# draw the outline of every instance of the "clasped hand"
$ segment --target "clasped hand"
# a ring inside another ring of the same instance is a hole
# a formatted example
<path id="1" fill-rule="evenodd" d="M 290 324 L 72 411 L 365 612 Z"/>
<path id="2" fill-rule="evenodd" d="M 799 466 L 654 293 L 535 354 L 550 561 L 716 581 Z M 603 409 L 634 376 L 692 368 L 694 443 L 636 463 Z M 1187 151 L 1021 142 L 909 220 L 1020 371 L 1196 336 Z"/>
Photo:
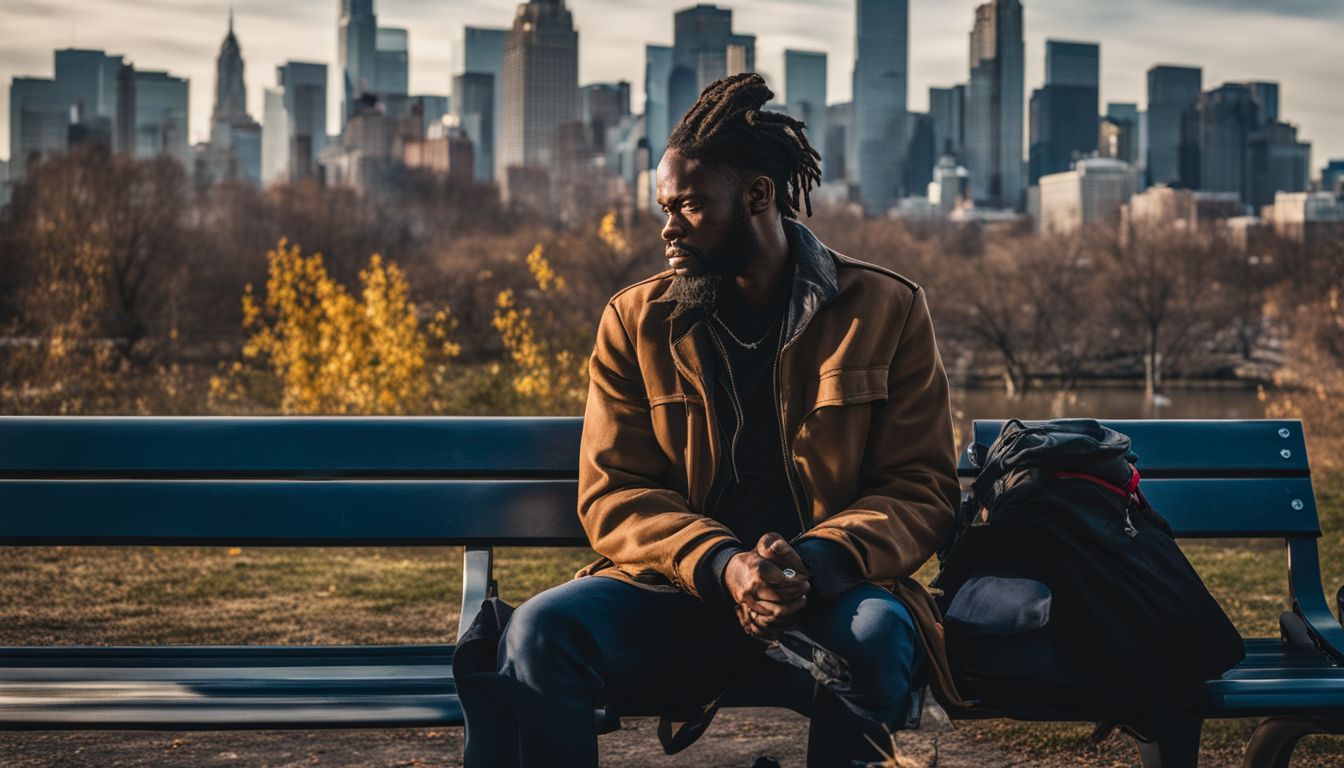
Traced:
<path id="1" fill-rule="evenodd" d="M 746 633 L 766 640 L 777 640 L 784 627 L 797 621 L 811 591 L 810 575 L 798 554 L 780 534 L 771 532 L 763 535 L 753 550 L 739 553 L 730 559 L 724 573 L 725 587 L 736 605 L 737 618 Z M 795 575 L 787 576 L 784 569 L 791 569 Z"/>

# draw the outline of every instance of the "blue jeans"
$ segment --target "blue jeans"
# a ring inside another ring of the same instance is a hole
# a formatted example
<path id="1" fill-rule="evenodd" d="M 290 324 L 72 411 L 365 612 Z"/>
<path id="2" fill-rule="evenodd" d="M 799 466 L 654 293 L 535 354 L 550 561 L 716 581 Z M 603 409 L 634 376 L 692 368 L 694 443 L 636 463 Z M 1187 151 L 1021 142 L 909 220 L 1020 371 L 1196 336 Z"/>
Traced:
<path id="1" fill-rule="evenodd" d="M 595 709 L 606 698 L 634 692 L 677 690 L 682 700 L 709 702 L 733 677 L 733 673 L 766 652 L 766 644 L 743 633 L 731 611 L 711 607 L 684 592 L 652 590 L 601 576 L 586 576 L 555 587 L 527 600 L 513 615 L 499 644 L 500 673 L 513 680 L 517 694 L 521 766 L 597 766 L 598 760 Z M 829 605 L 813 606 L 804 620 L 787 631 L 779 644 L 770 648 L 765 664 L 790 664 L 808 670 L 816 680 L 809 733 L 808 766 L 849 766 L 852 759 L 877 761 L 880 756 L 867 742 L 865 734 L 884 747 L 890 743 L 885 731 L 900 728 L 908 715 L 913 677 L 923 654 L 913 621 L 904 605 L 884 589 L 865 583 L 846 592 Z"/>

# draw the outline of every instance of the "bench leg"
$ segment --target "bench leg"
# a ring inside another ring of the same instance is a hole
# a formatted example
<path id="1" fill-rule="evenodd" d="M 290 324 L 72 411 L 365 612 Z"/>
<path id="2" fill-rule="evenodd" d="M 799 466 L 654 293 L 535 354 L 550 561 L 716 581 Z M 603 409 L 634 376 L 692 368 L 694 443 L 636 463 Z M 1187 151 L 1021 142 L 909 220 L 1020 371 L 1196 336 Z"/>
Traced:
<path id="1" fill-rule="evenodd" d="M 1149 741 L 1134 737 L 1143 768 L 1196 768 L 1199 754 L 1202 720 L 1182 720 L 1160 725 L 1152 730 Z"/>
<path id="2" fill-rule="evenodd" d="M 1243 768 L 1288 768 L 1293 751 L 1302 737 L 1317 733 L 1344 733 L 1344 718 L 1336 719 L 1281 717 L 1269 717 L 1260 723 L 1249 740 L 1243 759 Z"/>

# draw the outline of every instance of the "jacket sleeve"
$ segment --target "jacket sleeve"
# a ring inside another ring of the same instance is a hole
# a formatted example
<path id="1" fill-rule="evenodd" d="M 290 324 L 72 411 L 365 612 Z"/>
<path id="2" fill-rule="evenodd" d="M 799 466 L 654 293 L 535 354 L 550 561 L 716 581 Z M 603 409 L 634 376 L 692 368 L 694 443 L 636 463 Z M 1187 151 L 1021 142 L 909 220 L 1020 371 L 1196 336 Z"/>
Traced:
<path id="1" fill-rule="evenodd" d="M 697 566 L 705 556 L 725 543 L 739 543 L 724 524 L 693 511 L 684 495 L 671 488 L 667 478 L 670 463 L 658 443 L 652 427 L 649 405 L 634 345 L 614 305 L 606 305 L 589 365 L 590 380 L 580 447 L 578 513 L 592 549 L 629 573 L 654 570 L 682 589 L 698 597 Z M 707 569 L 700 568 L 701 584 Z"/>
<path id="2" fill-rule="evenodd" d="M 917 287 L 904 322 L 888 374 L 887 400 L 874 404 L 856 499 L 850 506 L 821 520 L 800 538 L 799 545 L 807 549 L 810 538 L 840 543 L 856 561 L 864 581 L 886 584 L 913 573 L 937 550 L 950 528 L 960 491 L 955 472 L 956 460 L 948 383 L 937 346 L 924 292 Z"/>

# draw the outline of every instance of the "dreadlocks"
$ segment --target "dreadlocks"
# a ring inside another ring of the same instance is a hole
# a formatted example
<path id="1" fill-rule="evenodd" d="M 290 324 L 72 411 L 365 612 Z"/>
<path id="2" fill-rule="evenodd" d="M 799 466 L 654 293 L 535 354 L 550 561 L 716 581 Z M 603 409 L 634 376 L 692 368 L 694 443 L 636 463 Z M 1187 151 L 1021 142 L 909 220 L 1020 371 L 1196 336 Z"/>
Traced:
<path id="1" fill-rule="evenodd" d="M 763 173 L 773 180 L 777 190 L 774 201 L 785 218 L 795 218 L 803 205 L 809 217 L 812 213 L 809 190 L 821 180 L 820 155 L 811 145 L 804 131 L 805 123 L 788 115 L 760 109 L 775 96 L 758 73 L 743 73 L 718 80 L 704 89 L 695 103 L 672 130 L 667 145 L 689 158 L 707 160 Z"/>

